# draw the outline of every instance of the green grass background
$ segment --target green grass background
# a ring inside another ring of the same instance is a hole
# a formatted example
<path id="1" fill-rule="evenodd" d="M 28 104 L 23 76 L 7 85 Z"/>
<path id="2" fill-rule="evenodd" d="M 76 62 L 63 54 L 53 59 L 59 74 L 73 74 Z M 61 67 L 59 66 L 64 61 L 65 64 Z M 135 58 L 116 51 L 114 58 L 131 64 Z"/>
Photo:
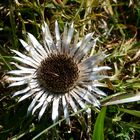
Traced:
<path id="1" fill-rule="evenodd" d="M 58 20 L 61 32 L 63 32 L 63 28 L 66 22 L 70 23 L 74 20 L 75 30 L 80 30 L 80 37 L 81 37 L 90 32 L 95 32 L 95 37 L 99 37 L 99 41 L 95 49 L 91 51 L 91 55 L 99 51 L 104 51 L 110 56 L 102 63 L 109 66 L 113 69 L 105 73 L 111 76 L 111 80 L 105 80 L 108 86 L 107 88 L 103 89 L 107 94 L 111 96 L 115 94 L 135 94 L 140 91 L 140 4 L 139 0 L 95 0 L 19 0 L 3 0 L 0 4 L 0 140 L 29 140 L 33 139 L 44 140 L 91 140 L 89 139 L 98 140 L 140 140 L 140 102 L 128 103 L 127 104 L 115 105 L 105 107 L 101 107 L 101 111 L 96 110 L 94 107 L 91 107 L 91 117 L 88 119 L 84 110 L 80 110 L 75 114 L 71 114 L 70 118 L 71 120 L 71 126 L 66 125 L 62 115 L 59 121 L 54 124 L 51 120 L 51 111 L 47 111 L 40 121 L 37 120 L 37 116 L 26 116 L 28 106 L 31 101 L 30 99 L 17 104 L 17 98 L 11 98 L 12 93 L 19 88 L 7 88 L 8 84 L 9 84 L 7 72 L 12 69 L 15 69 L 10 64 L 14 55 L 10 50 L 11 49 L 19 50 L 25 52 L 19 41 L 19 37 L 27 41 L 26 34 L 28 32 L 32 33 L 40 41 L 42 37 L 40 28 L 43 21 L 47 22 L 53 35 L 54 33 L 54 26 L 55 20 Z M 78 113 L 82 113 L 83 115 L 78 116 Z"/>

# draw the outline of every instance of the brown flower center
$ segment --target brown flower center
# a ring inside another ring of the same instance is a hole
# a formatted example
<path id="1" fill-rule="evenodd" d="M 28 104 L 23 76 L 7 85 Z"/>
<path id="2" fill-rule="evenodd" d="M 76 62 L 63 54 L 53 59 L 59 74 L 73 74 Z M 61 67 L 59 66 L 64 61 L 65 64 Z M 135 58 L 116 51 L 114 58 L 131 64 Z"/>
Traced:
<path id="1" fill-rule="evenodd" d="M 40 66 L 37 71 L 37 78 L 39 82 L 40 86 L 41 87 L 45 88 L 48 91 L 55 94 L 56 93 L 61 93 L 63 94 L 67 92 L 73 88 L 78 78 L 79 74 L 78 67 L 76 63 L 74 62 L 73 58 L 71 58 L 66 55 L 58 54 L 60 55 L 52 55 L 42 61 Z"/>

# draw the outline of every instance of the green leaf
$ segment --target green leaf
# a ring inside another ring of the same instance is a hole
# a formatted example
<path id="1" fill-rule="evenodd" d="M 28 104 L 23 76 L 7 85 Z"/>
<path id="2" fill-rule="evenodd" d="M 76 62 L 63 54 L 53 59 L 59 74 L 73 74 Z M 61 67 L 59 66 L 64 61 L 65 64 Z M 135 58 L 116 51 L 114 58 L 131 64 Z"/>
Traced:
<path id="1" fill-rule="evenodd" d="M 124 125 L 124 127 L 132 128 L 136 129 L 140 129 L 140 124 L 132 122 L 128 123 L 129 122 L 120 121 L 120 125 Z"/>
<path id="2" fill-rule="evenodd" d="M 118 108 L 120 109 L 118 110 L 129 114 L 137 117 L 140 117 L 140 111 L 135 110 L 131 110 L 122 108 Z"/>
<path id="3" fill-rule="evenodd" d="M 98 115 L 97 119 L 96 120 L 93 133 L 92 138 L 92 140 L 104 140 L 104 120 L 106 112 L 106 107 L 103 107 Z"/>

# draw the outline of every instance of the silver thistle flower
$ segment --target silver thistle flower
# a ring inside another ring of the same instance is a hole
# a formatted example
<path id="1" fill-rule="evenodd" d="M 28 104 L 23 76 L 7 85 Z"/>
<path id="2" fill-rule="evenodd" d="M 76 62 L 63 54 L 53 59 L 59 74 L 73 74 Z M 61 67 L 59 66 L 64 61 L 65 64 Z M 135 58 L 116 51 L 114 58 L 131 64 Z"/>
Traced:
<path id="1" fill-rule="evenodd" d="M 21 95 L 19 102 L 30 97 L 33 99 L 31 103 L 28 108 L 28 113 L 34 114 L 38 109 L 39 113 L 39 119 L 41 118 L 49 104 L 52 104 L 52 120 L 55 121 L 58 117 L 59 111 L 59 106 L 63 106 L 64 113 L 64 117 L 69 120 L 68 105 L 70 105 L 73 111 L 77 112 L 79 105 L 81 108 L 85 108 L 87 104 L 91 104 L 98 108 L 100 105 L 99 99 L 107 95 L 97 87 L 99 86 L 103 86 L 103 84 L 97 81 L 108 77 L 105 75 L 101 75 L 100 72 L 104 70 L 108 70 L 111 69 L 107 66 L 98 66 L 99 63 L 105 59 L 106 55 L 102 53 L 98 53 L 92 56 L 88 56 L 88 52 L 90 51 L 92 47 L 96 45 L 96 39 L 93 40 L 92 37 L 93 33 L 87 34 L 82 40 L 78 42 L 79 35 L 77 34 L 73 42 L 73 44 L 71 43 L 74 31 L 73 22 L 70 27 L 67 31 L 67 23 L 65 26 L 63 35 L 61 40 L 61 38 L 57 21 L 55 23 L 55 34 L 56 40 L 54 43 L 48 26 L 45 22 L 42 27 L 43 39 L 43 47 L 36 39 L 32 34 L 28 33 L 28 43 L 22 40 L 19 40 L 28 53 L 28 55 L 23 54 L 16 50 L 12 50 L 17 56 L 13 57 L 25 66 L 21 65 L 12 62 L 19 70 L 13 70 L 8 73 L 12 74 L 17 76 L 15 77 L 9 77 L 13 82 L 10 87 L 26 85 L 26 88 L 16 92 L 12 95 L 14 96 Z"/>

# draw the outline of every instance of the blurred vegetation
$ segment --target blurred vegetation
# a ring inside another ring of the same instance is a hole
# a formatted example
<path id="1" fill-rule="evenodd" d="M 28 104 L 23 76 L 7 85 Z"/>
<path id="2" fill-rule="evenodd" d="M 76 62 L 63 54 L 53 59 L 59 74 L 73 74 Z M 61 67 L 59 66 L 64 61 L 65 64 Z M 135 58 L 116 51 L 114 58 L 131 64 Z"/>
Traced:
<path id="1" fill-rule="evenodd" d="M 91 32 L 95 32 L 95 37 L 99 37 L 98 43 L 93 53 L 99 50 L 106 52 L 109 56 L 104 63 L 113 69 L 107 73 L 111 76 L 111 79 L 106 81 L 108 88 L 103 89 L 108 95 L 128 93 L 135 94 L 140 91 L 140 4 L 139 0 L 126 0 L 128 1 L 120 0 L 29 0 L 5 0 L 0 3 L 0 140 L 28 140 L 32 139 L 47 140 L 55 139 L 66 140 L 88 140 L 92 139 L 105 140 L 140 140 L 140 101 L 136 102 L 118 105 L 107 106 L 101 109 L 100 113 L 91 106 L 91 118 L 88 118 L 84 110 L 80 110 L 77 114 L 71 114 L 71 126 L 66 125 L 63 119 L 53 124 L 50 117 L 51 110 L 46 112 L 46 113 L 40 121 L 37 120 L 37 116 L 26 116 L 27 110 L 30 100 L 27 100 L 17 104 L 16 98 L 11 98 L 12 93 L 18 88 L 7 88 L 8 84 L 9 84 L 7 72 L 13 68 L 10 64 L 13 54 L 9 49 L 14 49 L 24 51 L 19 41 L 19 38 L 26 40 L 26 33 L 29 32 L 33 34 L 38 40 L 41 40 L 41 32 L 40 27 L 44 19 L 48 24 L 53 35 L 54 32 L 54 24 L 55 20 L 58 20 L 60 27 L 62 33 L 65 22 L 71 23 L 74 20 L 75 29 L 80 31 L 80 35 L 81 37 L 87 33 Z M 76 115 L 81 112 L 83 112 L 82 116 Z"/>

